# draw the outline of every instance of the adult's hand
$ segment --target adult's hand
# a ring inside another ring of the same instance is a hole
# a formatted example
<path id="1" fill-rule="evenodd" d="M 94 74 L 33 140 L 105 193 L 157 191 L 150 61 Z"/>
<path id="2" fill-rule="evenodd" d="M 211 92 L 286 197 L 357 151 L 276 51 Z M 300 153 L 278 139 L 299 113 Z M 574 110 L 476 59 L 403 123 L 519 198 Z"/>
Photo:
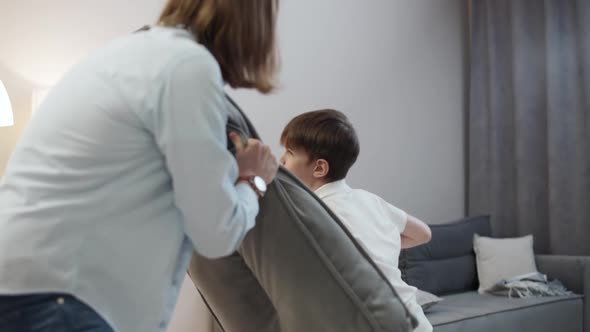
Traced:
<path id="1" fill-rule="evenodd" d="M 244 144 L 238 133 L 231 132 L 229 136 L 233 143 L 236 149 L 235 157 L 237 161 L 239 169 L 239 174 L 240 178 L 246 178 L 254 176 L 260 176 L 269 185 L 274 179 L 278 170 L 279 164 L 277 159 L 273 154 L 269 146 L 256 139 L 248 139 L 247 145 Z"/>

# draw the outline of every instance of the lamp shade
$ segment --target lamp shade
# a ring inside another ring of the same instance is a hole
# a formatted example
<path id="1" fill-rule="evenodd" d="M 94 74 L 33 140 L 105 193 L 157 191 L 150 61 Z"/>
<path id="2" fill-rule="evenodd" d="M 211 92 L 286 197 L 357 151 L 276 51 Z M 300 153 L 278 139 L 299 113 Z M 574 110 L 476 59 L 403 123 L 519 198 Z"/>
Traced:
<path id="1" fill-rule="evenodd" d="M 2 81 L 0 81 L 0 127 L 11 126 L 14 124 L 14 120 L 11 103 L 8 94 Z"/>

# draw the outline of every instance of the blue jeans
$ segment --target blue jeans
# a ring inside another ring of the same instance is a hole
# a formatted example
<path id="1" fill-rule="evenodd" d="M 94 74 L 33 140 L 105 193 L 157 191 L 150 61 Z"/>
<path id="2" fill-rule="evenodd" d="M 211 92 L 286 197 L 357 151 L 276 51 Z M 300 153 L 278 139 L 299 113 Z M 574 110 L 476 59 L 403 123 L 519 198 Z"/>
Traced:
<path id="1" fill-rule="evenodd" d="M 0 331 L 5 332 L 113 332 L 112 328 L 91 308 L 74 297 L 66 294 L 35 294 L 33 295 L 26 295 L 8 296 L 0 295 Z"/>

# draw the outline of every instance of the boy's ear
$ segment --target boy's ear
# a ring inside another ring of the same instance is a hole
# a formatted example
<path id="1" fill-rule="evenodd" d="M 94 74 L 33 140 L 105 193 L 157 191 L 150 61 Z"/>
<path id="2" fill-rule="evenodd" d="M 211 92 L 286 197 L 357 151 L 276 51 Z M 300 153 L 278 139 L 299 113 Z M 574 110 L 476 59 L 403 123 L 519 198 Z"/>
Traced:
<path id="1" fill-rule="evenodd" d="M 323 178 L 327 176 L 329 172 L 329 163 L 324 159 L 320 159 L 316 160 L 313 172 L 313 176 L 316 178 Z"/>

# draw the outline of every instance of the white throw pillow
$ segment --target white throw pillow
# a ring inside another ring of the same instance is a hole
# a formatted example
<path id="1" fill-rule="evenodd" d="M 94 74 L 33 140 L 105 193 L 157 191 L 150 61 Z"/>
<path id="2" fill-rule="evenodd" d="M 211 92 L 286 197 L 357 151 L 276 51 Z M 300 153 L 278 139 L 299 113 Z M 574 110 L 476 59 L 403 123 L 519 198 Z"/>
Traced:
<path id="1" fill-rule="evenodd" d="M 523 274 L 537 271 L 533 249 L 533 236 L 531 235 L 519 238 L 506 238 L 498 239 L 474 235 L 474 249 L 476 256 L 477 269 L 479 282 L 479 293 L 484 293 L 501 280 L 514 277 Z"/>

